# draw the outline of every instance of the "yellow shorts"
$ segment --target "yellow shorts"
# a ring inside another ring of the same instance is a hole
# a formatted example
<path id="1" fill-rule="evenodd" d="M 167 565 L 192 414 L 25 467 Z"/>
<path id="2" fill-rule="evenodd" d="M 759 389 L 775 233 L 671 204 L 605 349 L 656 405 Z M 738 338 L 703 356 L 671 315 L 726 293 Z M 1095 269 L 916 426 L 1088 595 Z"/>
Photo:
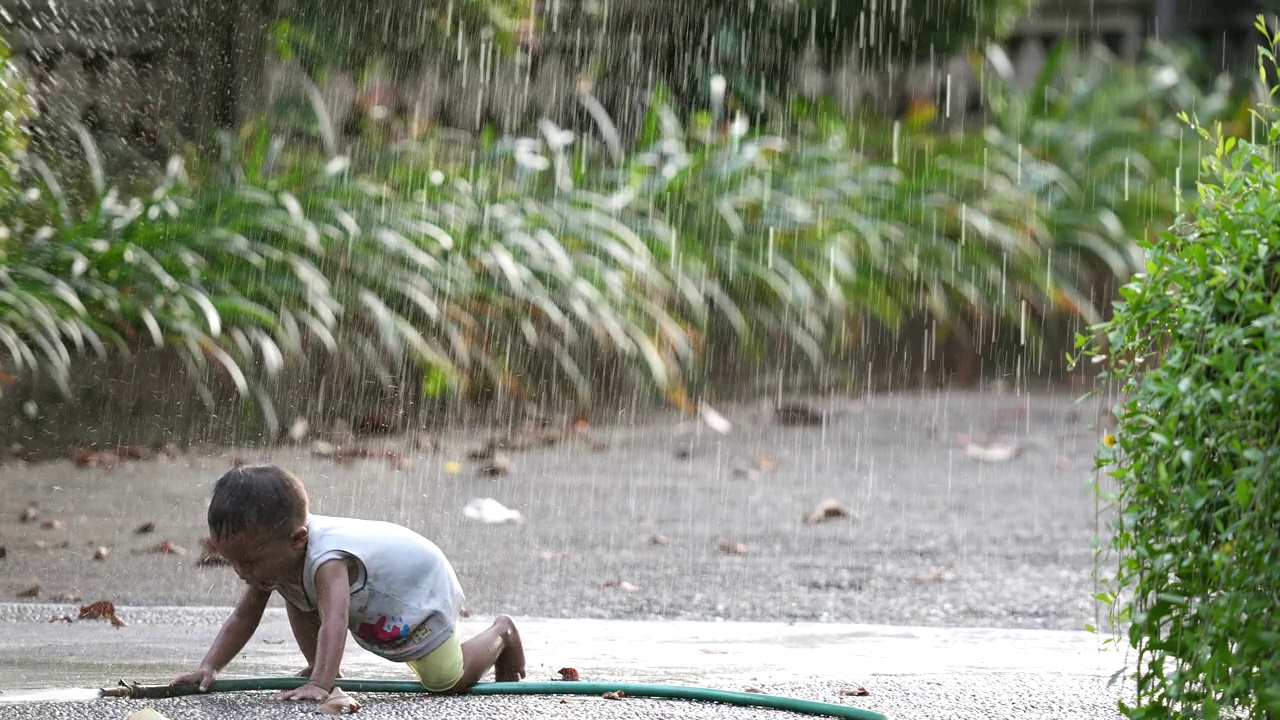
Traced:
<path id="1" fill-rule="evenodd" d="M 463 676 L 464 663 L 458 631 L 454 631 L 448 639 L 427 655 L 407 663 L 422 685 L 429 691 L 435 693 L 443 693 L 454 687 Z"/>

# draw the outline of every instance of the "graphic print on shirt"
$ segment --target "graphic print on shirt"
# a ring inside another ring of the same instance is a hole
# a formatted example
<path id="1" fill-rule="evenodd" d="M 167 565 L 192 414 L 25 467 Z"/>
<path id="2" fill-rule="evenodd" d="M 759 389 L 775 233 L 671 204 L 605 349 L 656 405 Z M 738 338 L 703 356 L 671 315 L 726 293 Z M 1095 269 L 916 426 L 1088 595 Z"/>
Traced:
<path id="1" fill-rule="evenodd" d="M 385 643 L 407 637 L 411 631 L 410 625 L 404 621 L 401 616 L 381 616 L 375 623 L 362 623 L 357 626 L 356 633 L 358 637 L 372 643 Z"/>

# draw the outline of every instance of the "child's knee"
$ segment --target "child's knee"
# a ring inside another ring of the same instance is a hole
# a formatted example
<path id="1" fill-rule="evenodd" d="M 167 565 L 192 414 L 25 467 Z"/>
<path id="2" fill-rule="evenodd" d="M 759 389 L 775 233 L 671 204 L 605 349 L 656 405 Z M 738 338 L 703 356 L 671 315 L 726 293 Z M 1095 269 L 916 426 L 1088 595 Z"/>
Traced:
<path id="1" fill-rule="evenodd" d="M 424 688 L 433 693 L 444 693 L 459 692 L 467 688 L 463 684 L 465 664 L 460 640 L 455 632 L 450 638 L 425 656 L 407 663 Z"/>

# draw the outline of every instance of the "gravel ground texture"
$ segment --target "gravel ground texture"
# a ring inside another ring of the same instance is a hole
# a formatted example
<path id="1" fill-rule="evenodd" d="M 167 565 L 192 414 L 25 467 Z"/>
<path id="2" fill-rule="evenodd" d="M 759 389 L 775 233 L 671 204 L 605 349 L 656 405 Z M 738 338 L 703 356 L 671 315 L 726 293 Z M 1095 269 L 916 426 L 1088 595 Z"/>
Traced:
<path id="1" fill-rule="evenodd" d="M 274 448 L 195 450 L 173 459 L 124 462 L 114 467 L 78 467 L 69 460 L 0 465 L 0 601 L 71 602 L 107 599 L 123 605 L 230 605 L 239 585 L 230 570 L 197 566 L 211 483 L 234 461 L 276 463 L 297 472 L 308 486 L 314 511 L 396 521 L 436 541 L 454 562 L 472 612 L 542 617 L 837 621 L 859 623 L 1076 630 L 1095 621 L 1092 541 L 1099 529 L 1092 457 L 1099 441 L 1099 399 L 1077 402 L 1080 392 L 1052 384 L 1015 393 L 948 391 L 804 401 L 826 419 L 822 425 L 795 427 L 751 404 L 717 408 L 733 427 L 723 435 L 704 422 L 675 414 L 594 422 L 590 434 L 605 446 L 593 448 L 580 437 L 526 450 L 507 450 L 510 474 L 489 477 L 469 454 L 487 438 L 471 431 L 440 434 L 434 450 L 416 449 L 407 437 L 386 440 L 402 456 L 340 462 L 316 455 L 308 442 Z M 491 524 L 464 516 L 463 507 L 473 498 L 492 498 L 523 514 L 524 523 Z M 829 498 L 849 513 L 818 523 L 802 519 Z M 31 502 L 38 504 L 39 518 L 22 521 Z M 155 552 L 166 541 L 183 552 Z"/>
<path id="2" fill-rule="evenodd" d="M 649 681 L 680 668 L 686 682 L 712 684 L 714 663 L 740 662 L 732 678 L 771 694 L 850 704 L 902 718 L 1118 718 L 1116 689 L 1073 631 L 1096 621 L 1093 543 L 1102 526 L 1093 489 L 1103 401 L 1077 402 L 1079 390 L 1047 384 L 1015 393 L 948 391 L 803 400 L 824 418 L 822 425 L 790 426 L 757 404 L 718 407 L 733 429 L 675 414 L 595 419 L 589 433 L 602 447 L 576 437 L 526 450 L 505 449 L 508 473 L 489 476 L 470 454 L 488 438 L 476 432 L 441 432 L 426 450 L 406 436 L 384 440 L 396 454 L 341 463 L 315 453 L 311 441 L 270 449 L 194 449 L 163 460 L 134 460 L 107 467 L 79 467 L 70 460 L 0 466 L 0 626 L 0 671 L 20 680 L 59 672 L 63 689 L 107 672 L 160 673 L 160 654 L 184 666 L 198 658 L 238 592 L 238 581 L 227 569 L 197 564 L 211 483 L 235 461 L 274 462 L 297 472 L 308 486 L 315 512 L 400 521 L 437 542 L 453 560 L 477 619 L 499 613 L 595 625 L 595 646 L 561 645 L 600 661 L 601 680 Z M 403 697 L 363 695 L 361 716 L 378 718 L 439 717 L 640 718 L 779 718 L 779 711 L 656 699 L 573 697 Z M 171 718 L 292 717 L 311 710 L 249 693 L 168 700 L 0 703 L 0 715 L 7 719 L 120 718 L 148 706 Z M 671 621 L 713 621 L 743 635 L 737 646 L 684 646 L 682 657 L 653 638 L 646 661 L 631 658 L 647 627 L 669 626 Z M 48 618 L 101 598 L 126 608 L 127 628 L 70 624 L 61 642 L 47 641 L 44 657 L 28 650 L 51 632 Z M 741 621 L 816 623 L 845 632 L 820 651 L 781 636 L 752 641 L 754 629 Z M 241 672 L 279 671 L 297 660 L 279 618 L 256 652 L 268 665 L 244 661 Z M 523 523 L 490 524 L 463 514 L 469 500 L 488 497 L 522 513 Z M 844 697 L 849 682 L 803 668 L 842 668 L 844 658 L 869 697 Z M 983 628 L 1035 633 L 1039 656 L 1020 645 L 1016 635 L 986 637 Z M 803 520 L 828 499 L 843 508 L 819 523 Z M 544 674 L 559 657 L 530 657 Z M 864 638 L 847 623 L 883 626 Z M 997 671 L 971 659 L 984 652 L 996 659 Z M 917 652 L 927 628 L 936 651 Z M 755 674 L 767 656 L 779 671 Z"/>

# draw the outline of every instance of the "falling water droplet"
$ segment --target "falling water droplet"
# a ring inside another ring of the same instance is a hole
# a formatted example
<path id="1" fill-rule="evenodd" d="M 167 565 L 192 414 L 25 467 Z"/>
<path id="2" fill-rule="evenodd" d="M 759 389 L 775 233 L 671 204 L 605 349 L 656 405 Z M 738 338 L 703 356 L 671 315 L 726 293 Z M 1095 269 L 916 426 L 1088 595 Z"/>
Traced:
<path id="1" fill-rule="evenodd" d="M 1125 201 L 1128 201 L 1130 197 L 1130 158 L 1126 155 L 1124 166 L 1124 191 L 1123 195 Z"/>
<path id="2" fill-rule="evenodd" d="M 895 167 L 899 164 L 901 129 L 901 121 L 895 121 L 893 125 L 892 136 L 892 162 Z"/>
<path id="3" fill-rule="evenodd" d="M 1175 181 L 1174 185 L 1175 201 L 1175 214 L 1181 213 L 1181 188 L 1182 184 L 1181 175 L 1181 167 L 1177 166 L 1175 169 Z"/>
<path id="4" fill-rule="evenodd" d="M 1026 344 L 1027 303 L 1024 298 L 1020 304 L 1020 345 L 1025 346 Z"/>

